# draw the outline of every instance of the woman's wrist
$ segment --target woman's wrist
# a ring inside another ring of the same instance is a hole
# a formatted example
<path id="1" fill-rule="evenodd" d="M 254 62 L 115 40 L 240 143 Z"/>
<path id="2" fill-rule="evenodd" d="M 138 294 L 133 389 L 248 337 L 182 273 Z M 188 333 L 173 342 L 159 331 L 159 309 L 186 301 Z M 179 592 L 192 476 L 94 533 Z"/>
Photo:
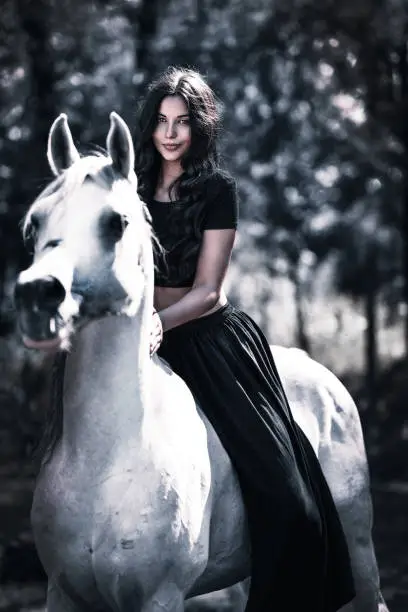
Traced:
<path id="1" fill-rule="evenodd" d="M 165 318 L 163 315 L 163 311 L 158 311 L 154 306 L 153 309 L 153 315 L 156 314 L 160 319 L 162 327 L 163 333 L 166 331 L 165 322 Z"/>

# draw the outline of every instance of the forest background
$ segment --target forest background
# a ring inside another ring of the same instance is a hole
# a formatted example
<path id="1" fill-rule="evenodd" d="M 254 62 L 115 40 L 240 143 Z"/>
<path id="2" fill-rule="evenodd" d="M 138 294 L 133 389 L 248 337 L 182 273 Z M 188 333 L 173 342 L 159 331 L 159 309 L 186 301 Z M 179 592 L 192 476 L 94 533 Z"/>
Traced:
<path id="1" fill-rule="evenodd" d="M 362 419 L 371 472 L 375 514 L 375 537 L 384 593 L 392 612 L 405 612 L 408 604 L 408 563 L 403 542 L 407 542 L 408 486 L 408 364 L 408 5 L 404 0 L 121 0 L 2 0 L 0 10 L 0 611 L 43 609 L 44 582 L 32 541 L 28 518 L 36 466 L 30 455 L 41 433 L 48 393 L 49 363 L 39 354 L 23 349 L 15 325 L 12 293 L 16 275 L 31 260 L 21 240 L 21 220 L 30 203 L 50 178 L 44 150 L 51 121 L 62 111 L 66 112 L 77 144 L 104 146 L 110 111 L 117 110 L 131 127 L 148 81 L 171 63 L 200 69 L 217 93 L 223 108 L 222 150 L 224 163 L 237 179 L 240 197 L 240 232 L 228 279 L 229 297 L 257 320 L 273 343 L 300 346 L 341 377 L 357 401 Z M 215 609 L 230 609 L 226 599 Z"/>

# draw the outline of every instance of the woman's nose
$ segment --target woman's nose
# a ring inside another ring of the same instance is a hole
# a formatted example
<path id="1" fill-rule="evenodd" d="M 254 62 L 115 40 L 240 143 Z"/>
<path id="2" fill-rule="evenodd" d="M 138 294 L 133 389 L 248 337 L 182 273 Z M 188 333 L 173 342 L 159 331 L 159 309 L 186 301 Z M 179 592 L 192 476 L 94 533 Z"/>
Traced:
<path id="1" fill-rule="evenodd" d="M 176 132 L 175 127 L 176 127 L 174 122 L 170 122 L 170 120 L 167 124 L 166 137 L 169 138 L 174 138 L 176 134 Z"/>

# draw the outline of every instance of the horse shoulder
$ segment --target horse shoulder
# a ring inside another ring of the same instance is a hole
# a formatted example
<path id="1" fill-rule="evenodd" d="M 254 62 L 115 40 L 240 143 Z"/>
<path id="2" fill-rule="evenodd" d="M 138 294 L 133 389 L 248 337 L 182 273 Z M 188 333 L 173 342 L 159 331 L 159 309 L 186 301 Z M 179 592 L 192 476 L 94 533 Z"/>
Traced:
<path id="1" fill-rule="evenodd" d="M 230 460 L 215 430 L 203 411 L 197 403 L 186 384 L 170 367 L 165 361 L 161 360 L 156 383 L 153 388 L 158 389 L 162 398 L 171 397 L 173 401 L 171 412 L 177 411 L 176 424 L 173 422 L 172 430 L 176 429 L 181 414 L 183 423 L 182 448 L 177 460 L 178 468 L 184 465 L 183 474 L 190 472 L 193 479 L 192 490 L 196 487 L 199 477 L 203 478 L 201 490 L 207 494 L 206 504 L 200 508 L 191 504 L 193 497 L 191 492 L 183 498 L 190 499 L 189 503 L 192 517 L 201 521 L 201 536 L 208 536 L 209 556 L 205 573 L 195 586 L 194 593 L 202 593 L 209 589 L 214 590 L 225 586 L 225 581 L 231 579 L 231 571 L 236 577 L 236 581 L 240 580 L 248 574 L 248 541 L 246 520 L 239 482 Z M 187 459 L 186 454 L 187 448 L 189 453 Z"/>
<path id="2" fill-rule="evenodd" d="M 190 490 L 194 482 L 200 482 L 203 495 L 208 495 L 211 482 L 211 471 L 208 450 L 208 431 L 198 412 L 194 397 L 185 383 L 170 367 L 165 361 L 158 359 L 154 371 L 154 378 L 151 385 L 152 401 L 152 410 L 144 425 L 144 433 L 145 439 L 150 441 L 149 447 L 154 450 L 166 471 L 172 474 L 175 481 L 179 481 L 179 486 L 186 487 Z"/>
<path id="3" fill-rule="evenodd" d="M 178 482 L 179 491 L 184 499 L 189 499 L 190 504 L 194 498 L 201 503 L 217 504 L 218 492 L 225 487 L 227 482 L 235 479 L 229 458 L 210 422 L 197 404 L 193 395 L 184 380 L 174 372 L 164 360 L 159 359 L 155 371 L 155 379 L 152 387 L 154 395 L 153 403 L 154 407 L 153 416 L 147 435 L 155 439 L 157 443 L 150 445 L 155 448 L 155 453 L 159 453 L 162 466 L 166 471 L 171 473 L 174 483 Z"/>
<path id="4" fill-rule="evenodd" d="M 173 371 L 166 361 L 160 358 L 156 374 L 156 379 L 153 387 L 156 393 L 155 404 L 162 413 L 167 415 L 163 422 L 171 421 L 172 428 L 168 433 L 182 438 L 182 453 L 190 452 L 192 459 L 200 457 L 203 462 L 211 462 L 211 473 L 213 485 L 229 477 L 232 470 L 229 458 L 215 430 L 203 411 L 196 401 L 185 381 Z"/>

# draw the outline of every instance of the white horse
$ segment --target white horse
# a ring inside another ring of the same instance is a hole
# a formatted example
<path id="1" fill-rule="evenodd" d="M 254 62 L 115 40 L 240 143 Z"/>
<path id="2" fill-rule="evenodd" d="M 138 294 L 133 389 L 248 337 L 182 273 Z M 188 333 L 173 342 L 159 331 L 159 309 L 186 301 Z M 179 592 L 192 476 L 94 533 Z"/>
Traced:
<path id="1" fill-rule="evenodd" d="M 37 550 L 48 576 L 47 612 L 113 611 L 128 612 L 184 611 L 187 599 L 237 584 L 249 575 L 250 551 L 245 514 L 237 479 L 220 441 L 183 381 L 157 356 L 148 356 L 153 294 L 152 237 L 146 211 L 137 195 L 133 145 L 127 125 L 113 112 L 107 140 L 108 156 L 78 156 L 65 115 L 60 115 L 49 130 L 48 159 L 56 178 L 30 208 L 25 221 L 25 233 L 34 239 L 35 249 L 33 264 L 19 275 L 14 295 L 24 342 L 29 347 L 67 351 L 63 390 L 62 427 L 38 476 L 33 500 L 32 523 Z M 333 374 L 297 349 L 272 348 L 295 418 L 309 439 L 321 463 L 339 511 L 349 545 L 358 596 L 344 609 L 365 612 L 385 611 L 371 535 L 372 519 L 367 462 L 358 412 L 349 394 Z"/>

